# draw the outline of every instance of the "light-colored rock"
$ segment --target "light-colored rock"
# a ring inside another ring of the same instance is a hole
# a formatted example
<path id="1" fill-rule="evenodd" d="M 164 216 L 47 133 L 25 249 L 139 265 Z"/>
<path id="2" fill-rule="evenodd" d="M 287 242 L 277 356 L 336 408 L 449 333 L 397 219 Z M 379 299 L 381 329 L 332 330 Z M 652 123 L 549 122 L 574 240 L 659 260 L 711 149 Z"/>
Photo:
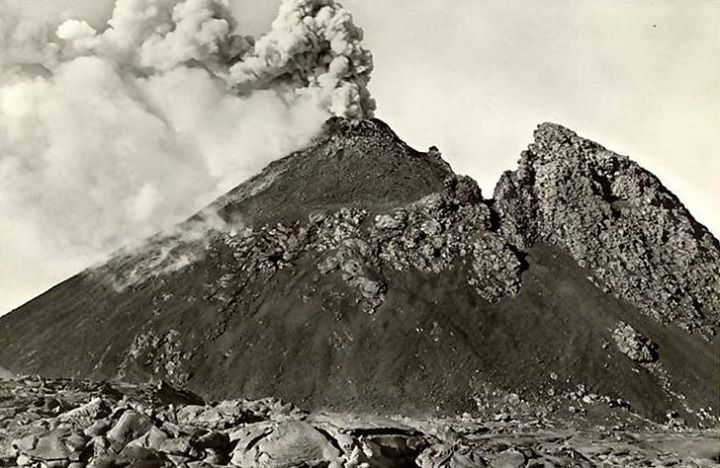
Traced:
<path id="1" fill-rule="evenodd" d="M 482 468 L 487 466 L 485 460 L 480 456 L 478 452 L 467 447 L 455 445 L 442 444 L 438 444 L 430 447 L 423 451 L 418 457 L 416 461 L 417 465 L 421 468 Z"/>
<path id="2" fill-rule="evenodd" d="M 38 436 L 37 434 L 31 434 L 24 437 L 16 439 L 11 442 L 11 446 L 17 451 L 21 453 L 25 453 L 29 451 L 34 449 L 37 444 Z"/>
<path id="3" fill-rule="evenodd" d="M 382 230 L 390 230 L 397 229 L 403 226 L 403 222 L 388 214 L 382 214 L 376 216 L 375 221 L 375 228 Z"/>
<path id="4" fill-rule="evenodd" d="M 107 439 L 118 445 L 124 446 L 129 442 L 139 437 L 149 430 L 153 425 L 150 418 L 133 410 L 128 410 L 123 413 L 118 421 L 106 435 Z"/>
<path id="5" fill-rule="evenodd" d="M 626 355 L 629 358 L 637 362 L 644 363 L 653 362 L 657 360 L 657 345 L 639 333 L 630 325 L 621 321 L 612 332 L 612 336 L 619 351 Z"/>
<path id="6" fill-rule="evenodd" d="M 93 437 L 105 434 L 109 430 L 112 425 L 111 421 L 107 418 L 103 418 L 95 421 L 91 424 L 84 430 L 84 434 L 89 437 Z"/>
<path id="7" fill-rule="evenodd" d="M 83 426 L 87 427 L 97 420 L 102 413 L 109 412 L 105 404 L 101 398 L 97 397 L 83 405 L 66 412 L 59 415 L 58 420 L 63 421 L 74 421 Z"/>
<path id="8" fill-rule="evenodd" d="M 510 448 L 500 453 L 491 461 L 490 466 L 493 468 L 524 468 L 526 463 L 526 458 L 524 454 L 518 450 L 513 448 Z"/>
<path id="9" fill-rule="evenodd" d="M 239 441 L 237 446 L 232 455 L 231 464 L 243 468 L 278 468 L 292 466 L 297 466 L 303 463 L 310 466 L 324 462 L 329 463 L 338 459 L 341 455 L 319 431 L 309 424 L 301 421 L 288 421 L 273 424 L 270 432 L 258 439 Z M 265 434 L 266 428 L 261 428 L 259 434 Z"/>
<path id="10" fill-rule="evenodd" d="M 229 434 L 230 443 L 236 443 L 236 447 L 242 450 L 248 450 L 254 442 L 267 435 L 273 431 L 273 425 L 269 422 L 260 422 L 238 428 Z"/>
<path id="11" fill-rule="evenodd" d="M 0 380 L 13 380 L 16 378 L 15 374 L 6 369 L 2 367 L 0 367 Z"/>
<path id="12" fill-rule="evenodd" d="M 46 462 L 61 460 L 70 461 L 78 461 L 81 453 L 85 446 L 87 439 L 69 427 L 60 426 L 48 432 L 37 435 L 35 442 L 32 447 L 29 443 L 17 444 L 18 451 L 34 460 Z"/>
<path id="13" fill-rule="evenodd" d="M 182 425 L 200 427 L 208 429 L 223 429 L 227 427 L 238 423 L 240 415 L 225 411 L 221 408 L 195 405 L 189 405 L 180 409 L 177 413 L 177 420 L 178 424 Z"/>

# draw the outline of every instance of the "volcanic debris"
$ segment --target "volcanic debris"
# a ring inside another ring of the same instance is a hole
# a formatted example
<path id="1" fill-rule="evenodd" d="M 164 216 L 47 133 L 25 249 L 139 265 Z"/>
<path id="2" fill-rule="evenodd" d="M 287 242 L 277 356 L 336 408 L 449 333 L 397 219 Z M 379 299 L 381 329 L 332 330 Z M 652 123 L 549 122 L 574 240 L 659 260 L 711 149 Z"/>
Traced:
<path id="1" fill-rule="evenodd" d="M 31 377 L 0 381 L 0 466 L 40 466 L 64 468 L 141 466 L 146 467 L 201 467 L 224 466 L 243 468 L 323 467 L 328 468 L 398 467 L 441 468 L 483 467 L 604 466 L 709 466 L 717 455 L 715 432 L 636 432 L 598 428 L 591 431 L 572 431 L 547 421 L 484 423 L 465 416 L 457 419 L 413 419 L 397 417 L 364 417 L 347 414 L 309 413 L 274 399 L 254 401 L 238 399 L 209 403 L 190 393 L 179 391 L 164 383 L 136 385 Z"/>

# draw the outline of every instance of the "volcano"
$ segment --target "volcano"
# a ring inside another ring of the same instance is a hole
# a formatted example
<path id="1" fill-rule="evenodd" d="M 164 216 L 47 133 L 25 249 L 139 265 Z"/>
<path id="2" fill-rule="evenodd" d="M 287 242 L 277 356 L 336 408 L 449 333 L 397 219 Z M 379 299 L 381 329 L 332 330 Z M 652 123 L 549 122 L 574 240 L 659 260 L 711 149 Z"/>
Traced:
<path id="1" fill-rule="evenodd" d="M 573 394 L 647 418 L 663 421 L 670 413 L 700 424 L 718 423 L 720 372 L 720 244 L 653 175 L 632 161 L 553 123 L 541 124 L 515 170 L 503 174 L 491 199 L 483 195 L 474 180 L 454 173 L 435 148 L 423 153 L 410 148 L 382 121 L 332 118 L 309 146 L 277 161 L 177 227 L 117 253 L 109 261 L 72 277 L 0 319 L 0 365 L 17 374 L 144 382 L 158 378 L 211 399 L 280 397 L 305 408 L 384 414 L 430 415 L 480 411 L 495 399 L 511 397 L 537 408 L 566 411 L 557 401 Z"/>

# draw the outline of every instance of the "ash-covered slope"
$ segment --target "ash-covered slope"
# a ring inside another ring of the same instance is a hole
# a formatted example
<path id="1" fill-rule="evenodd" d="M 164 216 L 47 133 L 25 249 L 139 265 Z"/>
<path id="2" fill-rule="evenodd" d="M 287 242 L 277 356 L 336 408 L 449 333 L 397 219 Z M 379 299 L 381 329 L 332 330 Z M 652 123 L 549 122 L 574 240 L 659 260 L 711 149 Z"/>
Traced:
<path id="1" fill-rule="evenodd" d="M 615 411 L 633 411 L 659 420 L 674 410 L 690 421 L 717 423 L 720 343 L 713 333 L 719 322 L 720 250 L 716 241 L 652 175 L 630 161 L 553 124 L 541 124 L 517 171 L 503 175 L 493 200 L 484 200 L 474 180 L 454 174 L 435 150 L 423 154 L 408 147 L 383 122 L 331 119 L 313 145 L 276 162 L 184 224 L 63 283 L 0 320 L 0 365 L 16 373 L 132 379 L 163 378 L 212 398 L 277 396 L 310 408 L 416 414 L 482 411 L 518 398 L 536 410 L 609 416 Z"/>

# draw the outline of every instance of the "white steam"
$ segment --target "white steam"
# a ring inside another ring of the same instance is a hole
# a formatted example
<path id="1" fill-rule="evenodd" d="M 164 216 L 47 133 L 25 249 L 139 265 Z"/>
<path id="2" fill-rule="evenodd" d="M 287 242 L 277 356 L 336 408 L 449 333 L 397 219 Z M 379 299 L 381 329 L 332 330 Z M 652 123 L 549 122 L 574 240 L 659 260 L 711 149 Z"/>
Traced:
<path id="1" fill-rule="evenodd" d="M 20 265 L 37 278 L 32 287 L 45 287 L 132 240 L 151 234 L 183 219 L 273 160 L 308 142 L 329 115 L 364 117 L 371 115 L 375 106 L 366 89 L 372 67 L 371 54 L 361 46 L 362 31 L 353 24 L 351 16 L 332 0 L 285 0 L 270 32 L 256 40 L 241 33 L 223 0 L 118 0 L 105 29 L 97 29 L 80 19 L 58 20 L 56 24 L 41 23 L 0 11 L 0 271 L 0 297 L 24 288 Z M 13 301 L 0 299 L 0 311 Z"/>

